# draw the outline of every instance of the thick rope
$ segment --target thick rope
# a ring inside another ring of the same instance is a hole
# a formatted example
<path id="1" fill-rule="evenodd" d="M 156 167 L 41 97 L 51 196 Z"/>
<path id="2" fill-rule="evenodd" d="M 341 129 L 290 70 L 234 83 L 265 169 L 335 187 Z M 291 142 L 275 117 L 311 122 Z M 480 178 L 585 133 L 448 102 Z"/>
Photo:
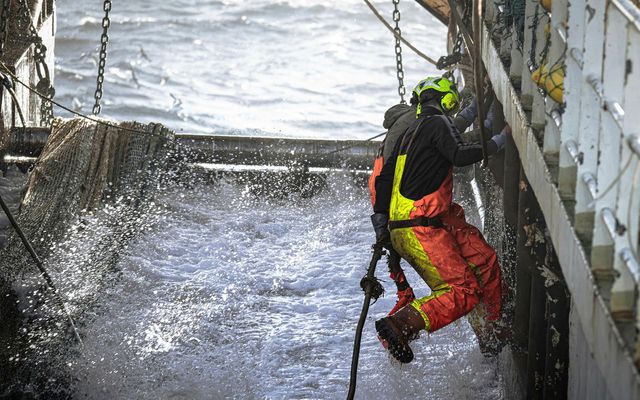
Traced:
<path id="1" fill-rule="evenodd" d="M 395 37 L 401 41 L 408 47 L 412 50 L 419 56 L 428 62 L 437 67 L 437 61 L 423 53 L 400 35 L 394 29 L 384 18 L 373 5 L 369 0 L 364 0 L 364 1 L 374 14 L 380 21 Z"/>
<path id="2" fill-rule="evenodd" d="M 377 300 L 380 294 L 381 287 L 376 287 L 379 283 L 375 277 L 375 269 L 379 260 L 385 252 L 384 248 L 380 244 L 373 245 L 374 252 L 366 274 L 361 283 L 361 287 L 364 282 L 365 298 L 357 327 L 354 342 L 354 346 L 352 358 L 350 382 L 347 400 L 353 400 L 355 395 L 357 379 L 357 374 L 362 332 L 368 311 L 371 297 Z"/>

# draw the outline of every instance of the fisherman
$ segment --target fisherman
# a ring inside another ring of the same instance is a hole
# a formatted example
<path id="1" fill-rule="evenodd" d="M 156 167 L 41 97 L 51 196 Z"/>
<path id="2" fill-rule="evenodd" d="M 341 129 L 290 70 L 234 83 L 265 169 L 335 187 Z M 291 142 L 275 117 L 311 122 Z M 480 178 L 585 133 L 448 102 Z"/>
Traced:
<path id="1" fill-rule="evenodd" d="M 372 205 L 375 206 L 376 198 L 375 181 L 382 169 L 385 161 L 391 156 L 397 141 L 416 120 L 417 98 L 413 95 L 410 106 L 404 103 L 397 104 L 388 109 L 384 114 L 383 127 L 388 130 L 379 148 L 374 163 L 373 170 L 368 182 Z M 408 281 L 400 264 L 401 256 L 389 245 L 388 265 L 390 278 L 394 281 L 397 289 L 397 302 L 388 315 L 392 315 L 401 308 L 415 300 L 415 295 Z M 452 120 L 458 131 L 462 132 L 473 123 L 477 114 L 477 104 L 475 99 Z"/>
<path id="2" fill-rule="evenodd" d="M 466 223 L 463 209 L 452 201 L 453 178 L 452 173 L 453 166 L 466 166 L 480 161 L 483 157 L 481 145 L 464 143 L 450 116 L 460 107 L 459 94 L 454 84 L 446 78 L 430 77 L 420 81 L 413 91 L 412 103 L 416 104 L 416 119 L 396 144 L 375 182 L 376 194 L 372 219 L 378 243 L 394 249 L 411 265 L 432 290 L 431 295 L 415 300 L 395 313 L 376 322 L 376 329 L 381 340 L 389 352 L 400 362 L 407 363 L 414 359 L 409 343 L 422 330 L 433 332 L 465 315 L 473 309 L 482 297 L 487 312 L 486 319 L 490 326 L 501 317 L 501 274 L 495 251 L 487 244 L 478 229 Z M 505 145 L 507 128 L 487 142 L 488 155 L 493 155 Z"/>

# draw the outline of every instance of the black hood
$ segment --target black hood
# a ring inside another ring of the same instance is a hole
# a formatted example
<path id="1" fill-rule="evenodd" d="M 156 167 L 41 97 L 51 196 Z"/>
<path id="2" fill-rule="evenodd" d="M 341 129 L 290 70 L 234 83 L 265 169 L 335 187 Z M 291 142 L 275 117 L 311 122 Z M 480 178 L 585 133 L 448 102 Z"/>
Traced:
<path id="1" fill-rule="evenodd" d="M 386 111 L 384 116 L 383 127 L 388 130 L 400 117 L 408 112 L 415 113 L 415 107 L 405 104 L 397 104 L 392 107 Z"/>

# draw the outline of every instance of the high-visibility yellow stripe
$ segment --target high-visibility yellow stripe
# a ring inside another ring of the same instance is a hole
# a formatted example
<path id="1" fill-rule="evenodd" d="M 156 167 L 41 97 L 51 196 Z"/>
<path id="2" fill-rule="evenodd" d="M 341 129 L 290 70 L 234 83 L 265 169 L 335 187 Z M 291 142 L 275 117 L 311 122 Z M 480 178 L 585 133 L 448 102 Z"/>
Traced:
<path id="1" fill-rule="evenodd" d="M 400 228 L 391 231 L 391 238 L 394 249 L 406 260 L 409 262 L 430 287 L 432 290 L 432 294 L 423 298 L 414 300 L 411 304 L 421 315 L 425 322 L 426 330 L 429 331 L 430 327 L 430 321 L 426 313 L 423 311 L 422 306 L 429 301 L 442 295 L 449 292 L 451 288 L 442 278 L 418 239 L 413 228 Z M 406 155 L 400 155 L 397 158 L 393 184 L 389 215 L 391 220 L 403 220 L 410 219 L 411 212 L 415 210 L 414 201 L 403 196 L 400 192 L 400 188 L 406 160 Z"/>

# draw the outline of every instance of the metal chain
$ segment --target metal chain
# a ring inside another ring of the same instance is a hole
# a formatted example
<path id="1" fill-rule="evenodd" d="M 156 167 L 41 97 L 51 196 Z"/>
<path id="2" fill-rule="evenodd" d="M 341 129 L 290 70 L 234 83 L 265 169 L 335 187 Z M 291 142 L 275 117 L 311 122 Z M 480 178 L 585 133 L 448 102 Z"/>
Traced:
<path id="1" fill-rule="evenodd" d="M 107 45 L 109 40 L 108 31 L 110 24 L 109 14 L 112 5 L 111 0 L 105 0 L 103 6 L 105 14 L 102 20 L 103 31 L 101 37 L 101 45 L 99 55 L 98 68 L 97 83 L 94 96 L 95 102 L 93 109 L 93 115 L 99 115 L 101 111 L 101 101 L 103 94 L 103 89 L 104 77 L 107 55 Z"/>
<path id="2" fill-rule="evenodd" d="M 450 69 L 443 75 L 453 80 L 453 66 L 457 65 L 462 59 L 462 48 L 464 41 L 462 30 L 459 27 L 456 38 L 451 54 L 441 57 L 436 65 L 437 69 Z M 469 26 L 471 14 L 470 12 L 471 8 L 468 2 L 463 2 L 463 8 L 462 23 Z"/>
<path id="3" fill-rule="evenodd" d="M 10 15 L 10 10 L 11 0 L 2 0 L 2 12 L 0 16 L 0 56 L 4 55 L 5 48 L 8 37 L 8 27 L 9 23 L 8 23 Z"/>
<path id="4" fill-rule="evenodd" d="M 40 125 L 49 127 L 53 119 L 53 106 L 51 102 L 46 99 L 53 99 L 55 94 L 55 90 L 51 82 L 50 72 L 46 60 L 46 53 L 47 49 L 33 24 L 33 20 L 28 6 L 25 0 L 18 0 L 19 6 L 19 15 L 22 17 L 17 20 L 23 20 L 19 24 L 19 31 L 24 32 L 26 22 L 26 30 L 28 30 L 27 38 L 28 42 L 34 44 L 34 55 L 35 67 L 38 78 L 38 82 L 35 88 L 46 97 L 41 99 L 40 114 Z"/>
<path id="5" fill-rule="evenodd" d="M 406 89 L 404 83 L 404 73 L 402 59 L 402 51 L 401 42 L 399 38 L 401 35 L 401 30 L 399 24 L 401 17 L 398 5 L 400 0 L 392 0 L 394 7 L 393 16 L 393 20 L 395 23 L 394 31 L 396 32 L 395 45 L 396 62 L 398 83 L 398 93 L 401 99 L 400 103 L 406 104 L 404 97 L 406 93 Z"/>

